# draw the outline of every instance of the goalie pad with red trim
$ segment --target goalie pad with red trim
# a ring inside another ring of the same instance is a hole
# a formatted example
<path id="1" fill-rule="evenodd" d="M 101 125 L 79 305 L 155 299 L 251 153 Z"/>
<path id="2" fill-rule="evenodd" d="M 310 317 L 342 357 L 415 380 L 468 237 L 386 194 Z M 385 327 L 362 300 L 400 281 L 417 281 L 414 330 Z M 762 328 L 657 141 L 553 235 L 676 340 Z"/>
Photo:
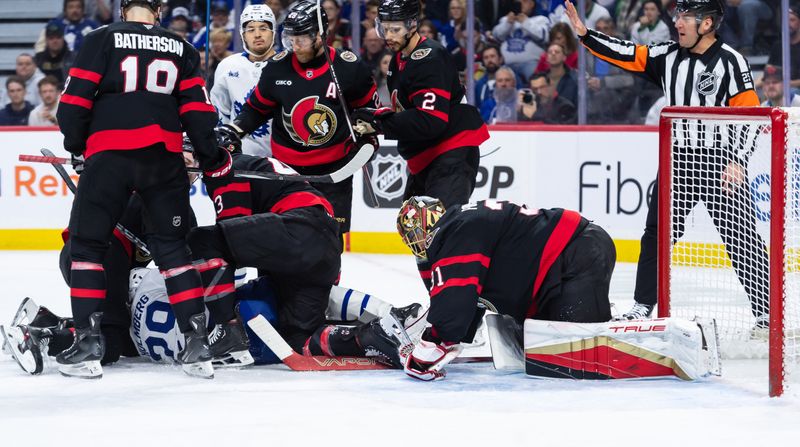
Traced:
<path id="1" fill-rule="evenodd" d="M 695 380 L 711 375 L 721 375 L 721 370 L 715 321 L 702 319 L 689 320 L 674 318 L 598 323 L 579 323 L 533 320 L 525 320 L 524 337 L 525 371 L 530 376 L 553 378 L 594 379 L 627 379 L 661 377 L 676 377 L 686 380 Z"/>

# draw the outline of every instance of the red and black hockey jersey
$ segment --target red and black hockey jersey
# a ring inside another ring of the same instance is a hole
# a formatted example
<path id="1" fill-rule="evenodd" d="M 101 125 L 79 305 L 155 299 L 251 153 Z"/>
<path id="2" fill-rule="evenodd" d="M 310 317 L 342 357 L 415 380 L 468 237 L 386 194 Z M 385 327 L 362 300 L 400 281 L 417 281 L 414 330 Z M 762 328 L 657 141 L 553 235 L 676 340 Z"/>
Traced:
<path id="1" fill-rule="evenodd" d="M 323 208 L 329 215 L 333 217 L 333 210 L 331 205 L 324 196 L 306 182 L 259 179 L 235 178 L 232 182 L 218 188 L 207 191 L 213 202 L 218 221 L 239 217 L 263 213 L 282 213 L 292 209 L 315 206 Z M 295 173 L 292 169 L 275 159 L 267 157 L 257 157 L 240 153 L 233 155 L 233 170 L 288 174 Z"/>
<path id="2" fill-rule="evenodd" d="M 87 158 L 98 152 L 109 150 L 128 150 L 152 147 L 160 147 L 172 152 L 182 152 L 182 131 L 187 133 L 193 144 L 201 164 L 210 159 L 216 159 L 219 155 L 213 130 L 218 119 L 205 90 L 205 83 L 199 71 L 199 55 L 193 47 L 179 36 L 158 26 L 134 22 L 119 22 L 95 30 L 87 35 L 67 79 L 57 115 L 66 150 L 75 153 L 83 153 Z"/>
<path id="3" fill-rule="evenodd" d="M 478 146 L 489 138 L 488 130 L 477 109 L 465 102 L 465 90 L 459 79 L 458 73 L 446 49 L 437 42 L 422 38 L 406 60 L 401 53 L 395 54 L 391 61 L 387 78 L 387 84 L 392 100 L 391 108 L 395 112 L 381 121 L 386 138 L 398 140 L 398 150 L 407 162 L 411 173 L 420 172 L 438 156 L 451 150 L 469 146 Z"/>
<path id="4" fill-rule="evenodd" d="M 376 86 L 368 66 L 353 53 L 329 48 L 335 71 L 349 110 L 343 112 L 325 55 L 320 55 L 306 64 L 301 64 L 292 52 L 284 51 L 273 56 L 263 70 L 257 86 L 251 94 L 235 122 L 244 132 L 249 133 L 261 126 L 267 119 L 272 118 L 271 148 L 274 157 L 296 168 L 315 167 L 332 164 L 344 159 L 353 148 L 353 144 L 344 114 L 360 107 L 377 107 Z"/>
<path id="5" fill-rule="evenodd" d="M 531 316 L 540 305 L 540 288 L 550 267 L 567 245 L 589 222 L 576 212 L 560 209 L 531 210 L 508 202 L 482 201 L 448 209 L 433 229 L 427 253 L 430 270 L 420 272 L 424 279 L 429 280 L 431 285 L 428 321 L 432 324 L 432 336 L 446 342 L 461 342 L 467 333 L 476 311 L 479 297 L 490 302 L 500 313 L 509 315 L 520 321 Z"/>

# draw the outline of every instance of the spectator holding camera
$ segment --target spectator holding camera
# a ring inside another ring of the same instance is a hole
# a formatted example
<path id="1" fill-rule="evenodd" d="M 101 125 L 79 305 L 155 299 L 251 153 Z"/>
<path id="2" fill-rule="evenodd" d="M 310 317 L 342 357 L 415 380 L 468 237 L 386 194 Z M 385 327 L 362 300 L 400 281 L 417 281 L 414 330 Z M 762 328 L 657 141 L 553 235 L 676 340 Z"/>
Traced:
<path id="1" fill-rule="evenodd" d="M 547 72 L 533 74 L 530 79 L 530 89 L 521 89 L 518 94 L 518 121 L 528 121 L 541 122 L 547 124 L 575 124 L 577 120 L 576 108 L 573 103 L 558 94 L 551 83 Z"/>

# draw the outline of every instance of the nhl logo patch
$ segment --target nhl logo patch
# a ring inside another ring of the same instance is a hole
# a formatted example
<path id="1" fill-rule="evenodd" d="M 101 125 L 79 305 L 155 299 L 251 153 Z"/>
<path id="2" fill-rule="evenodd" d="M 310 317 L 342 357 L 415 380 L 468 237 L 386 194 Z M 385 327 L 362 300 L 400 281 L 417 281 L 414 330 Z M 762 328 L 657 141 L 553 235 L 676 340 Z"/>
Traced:
<path id="1" fill-rule="evenodd" d="M 400 155 L 385 155 L 379 154 L 371 161 L 372 173 L 371 182 L 375 195 L 388 201 L 401 197 L 405 191 L 407 179 L 406 167 L 405 163 Z"/>
<path id="2" fill-rule="evenodd" d="M 719 88 L 719 82 L 718 84 L 719 77 L 716 73 L 712 72 L 701 72 L 698 76 L 695 84 L 695 88 L 698 93 L 699 94 L 707 96 L 716 94 Z"/>
<path id="3" fill-rule="evenodd" d="M 420 49 L 416 50 L 410 55 L 410 59 L 414 60 L 418 60 L 422 59 L 432 52 L 430 48 L 426 48 L 424 49 Z"/>
<path id="4" fill-rule="evenodd" d="M 286 57 L 286 56 L 288 53 L 287 49 L 282 51 L 274 55 L 272 58 L 273 61 L 279 61 Z"/>
<path id="5" fill-rule="evenodd" d="M 357 59 L 357 57 L 353 52 L 349 51 L 344 51 L 341 53 L 341 57 L 344 61 L 349 62 L 355 62 Z"/>

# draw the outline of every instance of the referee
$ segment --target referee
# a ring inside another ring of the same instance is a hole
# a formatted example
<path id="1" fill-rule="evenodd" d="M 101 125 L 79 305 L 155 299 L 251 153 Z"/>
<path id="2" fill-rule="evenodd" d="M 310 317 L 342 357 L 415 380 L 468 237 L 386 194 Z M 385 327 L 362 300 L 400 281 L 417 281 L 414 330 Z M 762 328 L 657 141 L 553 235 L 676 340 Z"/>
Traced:
<path id="1" fill-rule="evenodd" d="M 668 105 L 676 106 L 759 106 L 749 65 L 740 54 L 720 40 L 716 34 L 724 15 L 724 0 L 677 0 L 677 14 L 674 19 L 679 38 L 677 43 L 672 41 L 645 46 L 617 39 L 586 28 L 572 3 L 566 0 L 566 13 L 584 46 L 597 57 L 631 72 L 635 72 L 663 87 Z M 679 168 L 675 170 L 676 208 L 672 219 L 678 229 L 673 243 L 682 235 L 686 216 L 699 200 L 704 203 L 721 237 L 736 273 L 748 296 L 757 327 L 768 327 L 768 263 L 765 243 L 756 231 L 752 198 L 746 184 L 746 162 L 753 149 L 740 156 L 733 136 L 725 135 L 719 128 L 707 129 L 694 123 L 696 131 L 683 136 L 691 150 L 675 153 Z M 633 308 L 622 316 L 629 319 L 649 318 L 657 302 L 656 288 L 657 268 L 657 187 L 651 196 L 638 266 Z M 704 171 L 718 173 L 711 175 L 680 168 L 689 166 L 700 162 L 707 167 Z M 688 122 L 674 124 L 673 132 L 690 129 Z"/>

